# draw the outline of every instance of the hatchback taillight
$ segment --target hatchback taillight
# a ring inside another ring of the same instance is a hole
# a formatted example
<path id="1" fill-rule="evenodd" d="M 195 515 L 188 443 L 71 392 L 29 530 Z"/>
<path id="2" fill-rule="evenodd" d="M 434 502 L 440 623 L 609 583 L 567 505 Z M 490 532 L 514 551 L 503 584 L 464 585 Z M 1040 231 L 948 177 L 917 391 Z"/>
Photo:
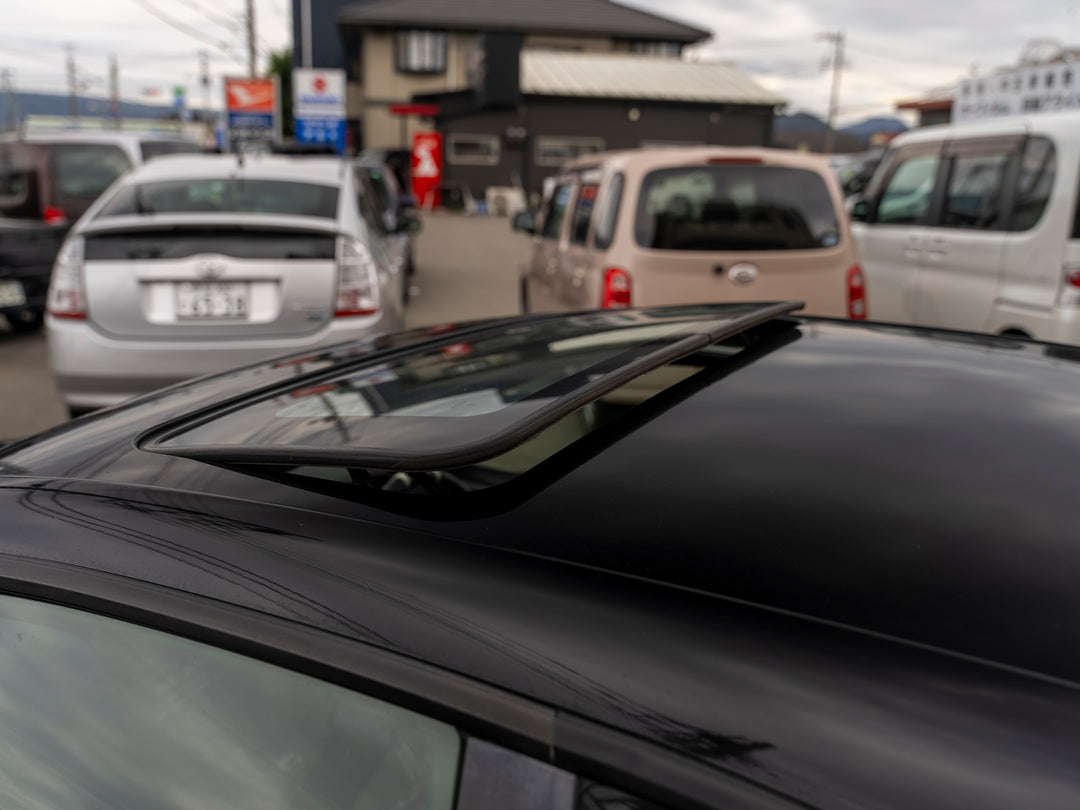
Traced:
<path id="1" fill-rule="evenodd" d="M 87 317 L 85 288 L 83 278 L 84 256 L 84 239 L 80 236 L 71 236 L 64 242 L 58 254 L 53 269 L 47 299 L 47 309 L 49 314 L 58 318 L 83 319 Z"/>
<path id="2" fill-rule="evenodd" d="M 347 317 L 371 315 L 378 312 L 380 303 L 378 271 L 373 258 L 367 246 L 355 239 L 343 236 L 338 238 L 337 252 L 338 274 L 338 283 L 335 308 L 335 317 Z"/>
<path id="3" fill-rule="evenodd" d="M 854 265 L 847 272 L 847 312 L 849 319 L 858 320 L 867 320 L 867 293 L 864 273 L 858 265 Z"/>
<path id="4" fill-rule="evenodd" d="M 601 303 L 601 308 L 626 308 L 631 306 L 631 279 L 627 272 L 617 268 L 610 268 L 605 271 Z"/>

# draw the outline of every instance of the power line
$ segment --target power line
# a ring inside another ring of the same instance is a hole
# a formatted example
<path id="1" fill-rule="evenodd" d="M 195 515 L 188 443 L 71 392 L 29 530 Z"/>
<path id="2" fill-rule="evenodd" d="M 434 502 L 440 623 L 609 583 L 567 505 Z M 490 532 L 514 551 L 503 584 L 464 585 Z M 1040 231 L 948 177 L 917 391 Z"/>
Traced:
<path id="1" fill-rule="evenodd" d="M 177 0 L 182 4 L 203 15 L 206 20 L 225 28 L 235 35 L 242 30 L 242 16 L 221 16 L 213 9 L 211 9 L 196 0 Z"/>
<path id="2" fill-rule="evenodd" d="M 133 0 L 140 6 L 166 24 L 192 37 L 221 50 L 237 60 L 241 61 L 227 42 L 217 40 L 201 31 L 160 11 L 154 7 L 146 0 Z"/>

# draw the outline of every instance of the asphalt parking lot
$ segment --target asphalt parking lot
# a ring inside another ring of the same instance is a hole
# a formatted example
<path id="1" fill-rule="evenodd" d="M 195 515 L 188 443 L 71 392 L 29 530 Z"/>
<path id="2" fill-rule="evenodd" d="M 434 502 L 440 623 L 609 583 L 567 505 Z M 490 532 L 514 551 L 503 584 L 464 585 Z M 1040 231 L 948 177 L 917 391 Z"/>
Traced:
<path id="1" fill-rule="evenodd" d="M 470 218 L 446 214 L 435 214 L 424 217 L 424 228 L 417 238 L 414 290 L 407 314 L 407 326 L 417 326 L 512 314 L 518 311 L 518 268 L 528 251 L 528 237 L 512 231 L 505 218 Z M 68 417 L 49 372 L 44 331 L 29 335 L 12 334 L 0 318 L 0 442 L 22 438 L 65 421 Z"/>

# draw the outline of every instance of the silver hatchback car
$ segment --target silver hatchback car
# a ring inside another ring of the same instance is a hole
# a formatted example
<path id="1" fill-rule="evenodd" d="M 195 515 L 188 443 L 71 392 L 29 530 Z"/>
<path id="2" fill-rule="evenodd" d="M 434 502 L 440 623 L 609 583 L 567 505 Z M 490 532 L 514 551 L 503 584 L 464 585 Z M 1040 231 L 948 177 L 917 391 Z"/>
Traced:
<path id="1" fill-rule="evenodd" d="M 132 172 L 112 186 L 77 223 L 59 253 L 51 278 L 46 321 L 51 366 L 61 394 L 73 414 L 97 409 L 162 386 L 284 352 L 302 351 L 402 327 L 404 269 L 387 248 L 388 235 L 372 200 L 367 199 L 348 163 L 336 158 L 201 156 L 162 159 Z M 412 218 L 399 227 L 413 229 L 419 225 Z"/>

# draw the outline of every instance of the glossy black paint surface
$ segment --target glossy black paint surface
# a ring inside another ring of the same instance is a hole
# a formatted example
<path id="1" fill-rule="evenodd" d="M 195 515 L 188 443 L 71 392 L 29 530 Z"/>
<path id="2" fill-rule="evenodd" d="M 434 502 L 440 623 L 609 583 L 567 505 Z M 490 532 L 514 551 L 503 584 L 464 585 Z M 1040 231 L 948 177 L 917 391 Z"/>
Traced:
<path id="1" fill-rule="evenodd" d="M 0 458 L 3 552 L 8 559 L 38 559 L 103 571 L 265 613 L 408 656 L 498 686 L 566 713 L 555 739 L 582 741 L 574 716 L 622 730 L 707 766 L 718 780 L 739 778 L 813 807 L 1076 807 L 1080 802 L 1080 591 L 1074 586 L 1080 551 L 1074 539 L 1080 508 L 1070 494 L 1073 465 L 1080 456 L 1080 354 L 1070 348 L 944 333 L 799 319 L 740 366 L 707 371 L 605 426 L 507 486 L 456 498 L 344 498 L 247 473 L 139 451 L 131 438 L 183 410 L 288 379 L 294 366 L 262 367 L 172 392 L 33 441 Z"/>

